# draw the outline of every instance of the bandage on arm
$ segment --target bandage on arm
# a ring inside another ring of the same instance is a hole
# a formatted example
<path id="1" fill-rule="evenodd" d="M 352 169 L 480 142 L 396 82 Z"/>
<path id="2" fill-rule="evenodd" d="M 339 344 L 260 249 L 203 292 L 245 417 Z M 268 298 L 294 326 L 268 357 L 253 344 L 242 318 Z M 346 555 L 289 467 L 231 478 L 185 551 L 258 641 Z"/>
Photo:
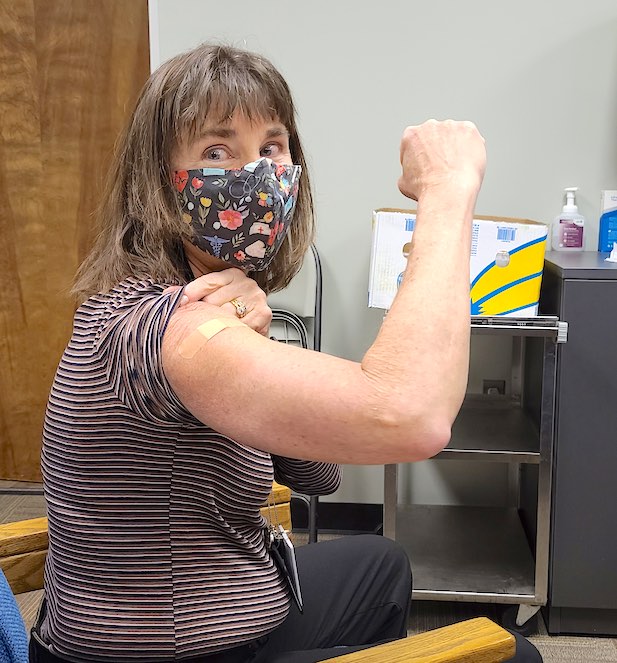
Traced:
<path id="1" fill-rule="evenodd" d="M 177 349 L 178 354 L 185 359 L 192 359 L 203 346 L 206 343 L 214 336 L 226 328 L 231 327 L 248 327 L 239 320 L 231 318 L 214 318 L 200 325 L 181 342 Z"/>

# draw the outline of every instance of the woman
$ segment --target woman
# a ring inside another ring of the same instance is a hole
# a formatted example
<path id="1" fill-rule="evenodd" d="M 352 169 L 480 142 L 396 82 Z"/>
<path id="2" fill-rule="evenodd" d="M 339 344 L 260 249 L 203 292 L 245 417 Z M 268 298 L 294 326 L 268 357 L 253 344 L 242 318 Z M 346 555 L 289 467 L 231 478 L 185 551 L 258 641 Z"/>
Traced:
<path id="1" fill-rule="evenodd" d="M 46 571 L 47 605 L 33 634 L 33 658 L 43 661 L 319 661 L 375 642 L 405 636 L 411 586 L 408 561 L 398 546 L 380 537 L 357 537 L 301 548 L 297 560 L 300 588 L 279 562 L 287 549 L 282 533 L 266 529 L 258 511 L 269 492 L 273 477 L 303 493 L 322 494 L 336 490 L 340 480 L 339 462 L 380 463 L 426 459 L 444 447 L 465 390 L 469 345 L 468 260 L 472 211 L 484 172 L 484 142 L 471 123 L 432 123 L 406 131 L 401 148 L 401 191 L 419 201 L 413 256 L 391 312 L 361 364 L 286 346 L 266 339 L 271 315 L 264 294 L 284 287 L 297 271 L 313 236 L 312 199 L 289 88 L 274 67 L 262 57 L 234 49 L 207 45 L 167 61 L 148 81 L 121 142 L 100 214 L 101 235 L 78 273 L 75 290 L 84 302 L 76 313 L 73 335 L 54 379 L 45 422 L 42 462 L 48 507 L 50 540 Z M 421 327 L 412 313 L 420 308 L 425 312 Z"/>

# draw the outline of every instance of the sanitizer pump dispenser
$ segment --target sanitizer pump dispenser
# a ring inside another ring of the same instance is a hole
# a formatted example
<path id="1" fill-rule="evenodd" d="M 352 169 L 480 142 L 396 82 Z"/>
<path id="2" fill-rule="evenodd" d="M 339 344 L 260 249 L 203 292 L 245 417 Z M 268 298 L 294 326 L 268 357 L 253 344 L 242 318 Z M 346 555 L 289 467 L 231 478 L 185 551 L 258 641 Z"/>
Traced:
<path id="1" fill-rule="evenodd" d="M 552 234 L 552 250 L 559 251 L 580 252 L 584 250 L 583 234 L 585 221 L 584 217 L 579 213 L 575 197 L 578 187 L 569 187 L 565 189 L 566 199 L 566 203 L 563 207 L 561 214 L 556 217 L 553 223 Z"/>

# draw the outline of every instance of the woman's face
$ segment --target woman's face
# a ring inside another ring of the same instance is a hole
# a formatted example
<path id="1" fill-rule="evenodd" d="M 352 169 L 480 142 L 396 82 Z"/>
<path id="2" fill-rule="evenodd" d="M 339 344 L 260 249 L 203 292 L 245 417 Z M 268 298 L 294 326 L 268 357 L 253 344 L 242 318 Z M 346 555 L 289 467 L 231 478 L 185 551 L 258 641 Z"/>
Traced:
<path id="1" fill-rule="evenodd" d="M 201 132 L 191 143 L 178 146 L 172 156 L 171 171 L 212 167 L 228 169 L 237 169 L 262 157 L 266 157 L 278 164 L 291 165 L 292 161 L 289 144 L 289 133 L 283 124 L 275 120 L 254 119 L 250 120 L 243 115 L 235 113 L 230 120 L 223 122 L 206 122 Z"/>
<path id="2" fill-rule="evenodd" d="M 289 132 L 283 124 L 275 120 L 250 119 L 236 112 L 232 118 L 224 122 L 206 122 L 201 132 L 191 143 L 178 146 L 174 151 L 172 156 L 171 171 L 196 169 L 210 167 L 229 169 L 238 169 L 263 157 L 267 157 L 277 164 L 292 165 L 292 160 L 289 144 Z M 187 241 L 184 241 L 185 252 L 195 277 L 211 271 L 218 271 L 229 268 L 229 264 L 206 253 Z"/>

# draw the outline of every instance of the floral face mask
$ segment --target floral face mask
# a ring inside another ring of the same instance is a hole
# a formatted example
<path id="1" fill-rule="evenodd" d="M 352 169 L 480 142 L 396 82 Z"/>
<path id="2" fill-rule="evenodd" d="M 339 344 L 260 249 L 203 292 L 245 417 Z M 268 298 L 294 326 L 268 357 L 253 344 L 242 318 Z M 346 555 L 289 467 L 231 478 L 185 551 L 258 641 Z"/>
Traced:
<path id="1" fill-rule="evenodd" d="M 265 157 L 236 170 L 209 168 L 175 171 L 174 184 L 179 193 L 184 221 L 192 227 L 194 244 L 207 253 L 247 272 L 265 270 L 280 247 L 290 226 L 297 197 L 301 167 L 297 165 L 278 165 Z"/>

